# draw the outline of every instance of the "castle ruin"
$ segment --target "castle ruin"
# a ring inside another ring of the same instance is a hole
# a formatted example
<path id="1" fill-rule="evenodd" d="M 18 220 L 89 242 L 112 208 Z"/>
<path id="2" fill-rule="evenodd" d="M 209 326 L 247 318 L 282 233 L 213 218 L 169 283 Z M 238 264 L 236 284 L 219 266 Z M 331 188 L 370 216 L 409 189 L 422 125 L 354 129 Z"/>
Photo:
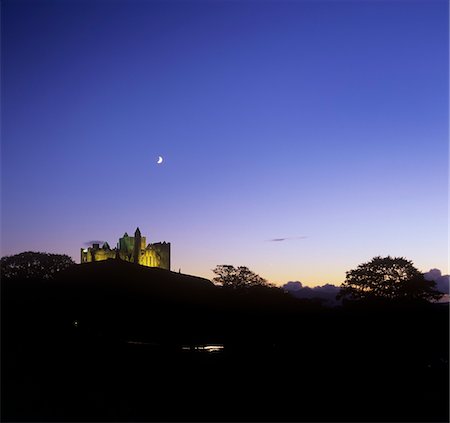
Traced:
<path id="1" fill-rule="evenodd" d="M 144 266 L 153 267 L 157 267 L 170 270 L 170 243 L 160 242 L 146 245 L 146 237 L 141 236 L 139 228 L 137 228 L 133 238 L 126 233 L 120 238 L 116 248 L 112 249 L 106 241 L 101 247 L 99 243 L 92 244 L 92 247 L 81 249 L 81 263 L 85 263 L 106 260 L 112 258 L 120 259 L 126 261 L 133 262 Z"/>

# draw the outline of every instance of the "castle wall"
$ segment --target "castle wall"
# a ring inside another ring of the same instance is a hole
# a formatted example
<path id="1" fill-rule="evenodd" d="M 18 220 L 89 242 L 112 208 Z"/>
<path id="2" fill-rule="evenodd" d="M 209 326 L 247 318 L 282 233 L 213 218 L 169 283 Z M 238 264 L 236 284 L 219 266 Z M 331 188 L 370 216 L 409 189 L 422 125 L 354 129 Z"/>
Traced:
<path id="1" fill-rule="evenodd" d="M 165 243 L 167 242 L 150 244 L 146 248 L 146 237 L 141 237 L 140 245 L 141 245 L 140 251 L 134 256 L 134 247 L 135 237 L 131 237 L 125 234 L 125 236 L 119 239 L 118 246 L 119 257 L 123 260 L 133 262 L 137 261 L 141 265 L 151 267 L 157 267 L 170 270 L 170 243 Z M 96 244 L 87 249 L 81 249 L 80 253 L 81 255 L 80 263 L 86 263 L 95 261 L 99 261 L 116 258 L 117 253 L 117 249 L 101 248 Z"/>
<path id="2" fill-rule="evenodd" d="M 86 250 L 85 249 L 81 249 L 81 258 L 80 262 L 83 263 L 91 262 L 96 261 L 101 261 L 106 260 L 110 258 L 115 258 L 115 252 L 114 250 L 110 250 L 96 249 L 90 248 Z"/>
<path id="3" fill-rule="evenodd" d="M 106 260 L 111 258 L 115 258 L 115 252 L 112 250 L 104 250 L 100 249 L 100 250 L 95 251 L 95 261 L 99 261 Z"/>
<path id="4" fill-rule="evenodd" d="M 160 267 L 165 269 L 170 270 L 170 243 L 166 243 L 164 242 L 162 243 L 157 243 L 151 244 L 151 249 L 155 252 L 155 256 L 157 260 L 157 267 Z"/>

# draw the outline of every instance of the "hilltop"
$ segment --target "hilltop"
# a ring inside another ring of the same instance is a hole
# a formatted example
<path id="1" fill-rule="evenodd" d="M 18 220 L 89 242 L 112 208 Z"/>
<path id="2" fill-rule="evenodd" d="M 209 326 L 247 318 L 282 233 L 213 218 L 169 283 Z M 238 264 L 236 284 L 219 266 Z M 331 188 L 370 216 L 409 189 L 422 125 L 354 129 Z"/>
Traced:
<path id="1" fill-rule="evenodd" d="M 71 267 L 57 275 L 51 284 L 54 289 L 69 289 L 72 296 L 81 294 L 87 298 L 99 298 L 114 295 L 118 295 L 122 298 L 126 297 L 140 299 L 161 299 L 169 297 L 173 300 L 196 301 L 214 289 L 214 284 L 209 280 L 194 276 L 178 273 L 155 267 L 147 267 L 120 260 L 111 259 L 97 262 L 80 264 Z"/>

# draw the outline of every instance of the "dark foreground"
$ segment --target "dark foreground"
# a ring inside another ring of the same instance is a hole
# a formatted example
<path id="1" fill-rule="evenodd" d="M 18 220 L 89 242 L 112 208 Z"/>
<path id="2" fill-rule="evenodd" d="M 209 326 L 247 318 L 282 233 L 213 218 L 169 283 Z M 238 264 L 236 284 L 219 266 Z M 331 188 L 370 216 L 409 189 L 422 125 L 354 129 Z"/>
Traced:
<path id="1" fill-rule="evenodd" d="M 359 421 L 445 422 L 449 420 L 448 381 L 448 307 L 444 306 L 331 310 L 281 296 L 273 292 L 240 295 L 224 294 L 214 287 L 205 288 L 201 301 L 176 301 L 154 292 L 159 301 L 150 301 L 146 294 L 138 298 L 125 291 L 118 295 L 83 290 L 82 295 L 57 289 L 49 283 L 27 288 L 23 283 L 14 287 L 2 286 L 2 421 Z M 213 353 L 193 347 L 213 344 L 224 348 Z"/>

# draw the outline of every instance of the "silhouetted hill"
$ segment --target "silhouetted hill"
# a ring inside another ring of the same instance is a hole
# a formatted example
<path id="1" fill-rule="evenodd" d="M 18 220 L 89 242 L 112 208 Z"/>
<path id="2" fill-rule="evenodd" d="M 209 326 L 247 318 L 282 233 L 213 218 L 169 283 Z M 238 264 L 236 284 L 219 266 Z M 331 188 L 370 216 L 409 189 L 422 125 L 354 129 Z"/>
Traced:
<path id="1" fill-rule="evenodd" d="M 448 305 L 384 306 L 377 304 L 328 309 L 308 300 L 297 300 L 279 289 L 255 288 L 234 291 L 217 287 L 206 279 L 114 260 L 73 266 L 51 280 L 12 280 L 2 284 L 2 414 L 5 421 L 345 421 L 448 421 L 448 348 L 449 334 Z M 220 353 L 196 352 L 196 345 L 219 344 L 224 348 Z"/>
<path id="2" fill-rule="evenodd" d="M 316 304 L 297 300 L 277 289 L 255 287 L 238 291 L 216 287 L 212 282 L 206 279 L 155 268 L 150 268 L 119 260 L 107 260 L 98 262 L 75 265 L 59 274 L 52 280 L 9 280 L 4 289 L 12 313 L 25 307 L 29 313 L 33 310 L 40 315 L 39 323 L 30 321 L 26 325 L 44 324 L 55 329 L 56 325 L 65 330 L 76 321 L 80 329 L 117 338 L 136 338 L 161 342 L 181 342 L 194 339 L 208 341 L 234 338 L 241 342 L 254 342 L 254 338 L 267 339 L 267 334 L 280 331 L 279 322 L 284 316 L 289 323 L 291 314 L 318 308 Z"/>
<path id="3" fill-rule="evenodd" d="M 206 315 L 216 302 L 218 290 L 208 279 L 172 272 L 164 269 L 144 267 L 118 260 L 107 260 L 98 262 L 76 265 L 60 273 L 53 280 L 40 282 L 33 287 L 35 301 L 40 298 L 41 306 L 45 304 L 45 315 L 41 317 L 41 325 L 44 320 L 49 327 L 57 325 L 66 329 L 75 323 L 80 331 L 84 331 L 94 335 L 100 335 L 116 339 L 131 339 L 148 340 L 152 342 L 174 342 L 189 341 L 192 336 L 203 334 L 205 323 L 209 321 Z M 22 296 L 23 287 L 18 295 Z"/>
<path id="4" fill-rule="evenodd" d="M 203 278 L 177 273 L 162 269 L 139 266 L 128 262 L 117 260 L 107 260 L 98 262 L 75 265 L 57 274 L 54 279 L 43 280 L 37 279 L 17 279 L 4 282 L 3 286 L 7 291 L 10 299 L 21 300 L 53 299 L 60 301 L 64 300 L 99 301 L 111 299 L 157 301 L 166 300 L 186 302 L 201 302 L 216 289 L 212 282 Z"/>
<path id="5" fill-rule="evenodd" d="M 191 301 L 198 301 L 214 289 L 213 283 L 207 279 L 173 272 L 164 269 L 141 266 L 120 260 L 110 260 L 76 265 L 58 274 L 55 279 L 48 284 L 53 289 L 64 289 L 72 295 L 82 295 L 84 299 L 114 296 L 118 295 L 122 298 L 157 299 L 171 298 L 172 300 Z"/>

